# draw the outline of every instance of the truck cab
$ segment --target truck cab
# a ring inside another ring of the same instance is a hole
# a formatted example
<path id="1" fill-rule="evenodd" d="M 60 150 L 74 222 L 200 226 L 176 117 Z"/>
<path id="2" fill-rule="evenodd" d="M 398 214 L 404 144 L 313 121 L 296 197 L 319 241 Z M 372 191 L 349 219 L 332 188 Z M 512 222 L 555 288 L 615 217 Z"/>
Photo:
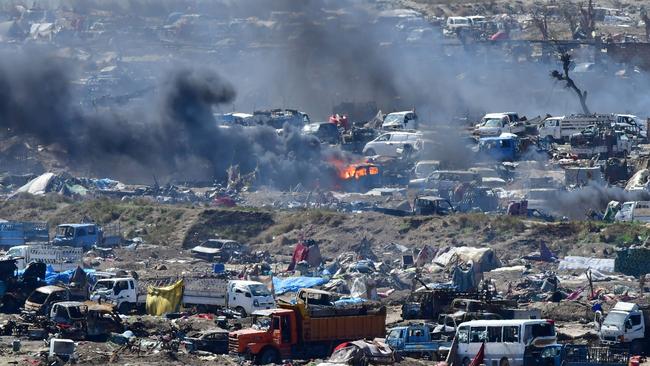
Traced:
<path id="1" fill-rule="evenodd" d="M 132 308 L 136 306 L 138 302 L 138 292 L 135 279 L 131 277 L 126 277 L 124 278 L 117 278 L 101 279 L 96 282 L 91 292 L 90 300 L 95 301 L 107 301 L 115 305 L 120 312 L 126 313 Z"/>
<path id="2" fill-rule="evenodd" d="M 53 304 L 64 301 L 68 301 L 70 298 L 70 293 L 68 289 L 60 286 L 49 285 L 47 286 L 43 286 L 36 289 L 32 292 L 25 302 L 24 309 L 27 312 L 48 315 Z"/>
<path id="3" fill-rule="evenodd" d="M 404 111 L 400 112 L 389 113 L 384 119 L 382 126 L 383 129 L 417 129 L 418 125 L 418 119 L 417 114 L 413 111 Z"/>
<path id="4" fill-rule="evenodd" d="M 646 328 L 650 321 L 646 318 L 649 310 L 640 308 L 638 304 L 623 302 L 618 302 L 610 311 L 605 318 L 599 330 L 599 338 L 602 344 L 610 345 L 619 344 L 626 344 L 630 346 L 632 353 L 637 354 L 644 350 L 648 350 L 650 345 L 646 333 Z"/>
<path id="5" fill-rule="evenodd" d="M 432 196 L 423 196 L 415 198 L 413 206 L 413 213 L 417 215 L 446 215 L 450 214 L 454 212 L 454 208 L 450 202 L 444 198 Z"/>
<path id="6" fill-rule="evenodd" d="M 57 227 L 56 235 L 52 241 L 53 245 L 61 246 L 82 247 L 88 249 L 95 245 L 101 244 L 102 232 L 95 224 L 62 224 Z"/>
<path id="7" fill-rule="evenodd" d="M 296 314 L 295 311 L 288 309 L 273 309 L 269 310 L 261 310 L 253 313 L 253 324 L 251 328 L 229 333 L 229 348 L 230 352 L 254 358 L 256 364 L 263 364 L 276 363 L 286 356 L 291 355 L 292 351 L 292 347 L 298 344 L 298 335 Z"/>
<path id="8" fill-rule="evenodd" d="M 519 138 L 515 135 L 508 132 L 496 137 L 487 137 L 479 139 L 479 152 L 484 156 L 499 161 L 515 161 L 519 153 L 520 149 Z"/>
<path id="9" fill-rule="evenodd" d="M 415 356 L 426 357 L 433 361 L 436 361 L 442 358 L 441 351 L 444 350 L 448 351 L 451 345 L 451 341 L 434 341 L 431 337 L 431 331 L 428 326 L 421 324 L 405 326 L 391 328 L 388 332 L 386 339 L 386 343 L 399 355 L 404 356 Z"/>

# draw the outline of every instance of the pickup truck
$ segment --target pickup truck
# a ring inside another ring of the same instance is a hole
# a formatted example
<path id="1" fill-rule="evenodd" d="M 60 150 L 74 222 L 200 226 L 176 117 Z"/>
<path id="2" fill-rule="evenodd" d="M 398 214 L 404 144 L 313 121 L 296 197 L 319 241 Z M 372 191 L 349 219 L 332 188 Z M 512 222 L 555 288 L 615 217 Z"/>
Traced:
<path id="1" fill-rule="evenodd" d="M 419 357 L 425 357 L 432 361 L 437 361 L 445 358 L 451 348 L 452 342 L 447 340 L 432 340 L 430 327 L 425 325 L 410 325 L 391 328 L 388 332 L 386 339 L 386 343 L 392 348 L 396 355 L 400 356 Z"/>
<path id="2" fill-rule="evenodd" d="M 626 302 L 618 302 L 609 312 L 605 318 L 598 332 L 601 344 L 609 346 L 622 346 L 629 349 L 631 354 L 636 355 L 650 355 L 650 306 L 641 306 L 637 304 Z"/>
<path id="3" fill-rule="evenodd" d="M 51 266 L 54 271 L 60 272 L 74 269 L 81 265 L 83 257 L 83 252 L 82 248 L 65 247 L 61 247 L 49 245 L 21 245 L 12 247 L 8 250 L 5 256 L 11 259 L 16 259 L 17 268 L 20 270 L 24 269 L 29 262 L 41 262 Z"/>
<path id="4" fill-rule="evenodd" d="M 331 354 L 334 347 L 344 342 L 362 339 L 371 339 L 383 337 L 385 333 L 386 307 L 371 308 L 364 306 L 354 311 L 330 307 L 331 311 L 321 312 L 317 317 L 309 309 L 310 305 L 298 300 L 297 304 L 279 303 L 280 309 L 263 310 L 253 313 L 253 324 L 251 328 L 234 331 L 229 333 L 229 349 L 230 353 L 254 360 L 257 364 L 279 363 L 282 359 L 305 359 L 322 358 Z"/>
<path id="5" fill-rule="evenodd" d="M 244 316 L 258 310 L 275 308 L 275 303 L 273 297 L 264 284 L 255 281 L 227 280 L 219 278 L 183 278 L 184 282 L 183 297 L 181 303 L 184 307 L 196 307 L 202 310 L 208 310 L 227 307 L 235 310 Z M 99 279 L 92 289 L 90 299 L 94 301 L 107 301 L 115 305 L 120 313 L 128 313 L 134 309 L 142 309 L 146 303 L 147 289 L 150 286 L 156 287 L 165 286 L 175 282 L 180 278 L 170 278 L 146 280 L 137 280 L 132 277 Z"/>
<path id="6" fill-rule="evenodd" d="M 101 227 L 95 224 L 84 223 L 82 224 L 62 224 L 57 227 L 56 236 L 52 239 L 52 244 L 56 246 L 82 247 L 86 251 L 94 246 L 105 247 L 110 247 L 119 245 L 122 240 L 120 232 L 120 225 L 114 225 Z"/>
<path id="7" fill-rule="evenodd" d="M 552 344 L 541 348 L 533 347 L 528 347 L 524 354 L 523 366 L 624 366 L 629 365 L 629 354 L 607 347 L 595 347 L 586 345 L 560 344 Z"/>

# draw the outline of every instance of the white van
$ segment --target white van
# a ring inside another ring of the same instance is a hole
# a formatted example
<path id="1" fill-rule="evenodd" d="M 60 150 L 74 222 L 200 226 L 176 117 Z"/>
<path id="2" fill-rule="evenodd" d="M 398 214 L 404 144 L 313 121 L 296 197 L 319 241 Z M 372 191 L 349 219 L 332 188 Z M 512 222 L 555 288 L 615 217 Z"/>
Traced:
<path id="1" fill-rule="evenodd" d="M 449 30 L 454 30 L 460 28 L 468 28 L 471 26 L 471 22 L 469 18 L 465 17 L 448 17 L 446 25 Z"/>
<path id="2" fill-rule="evenodd" d="M 650 223 L 650 201 L 631 201 L 623 203 L 619 212 L 615 216 L 615 221 L 621 221 L 630 222 L 635 221 L 647 223 Z"/>
<path id="3" fill-rule="evenodd" d="M 458 327 L 456 338 L 458 342 L 457 355 L 463 366 L 467 366 L 476 355 L 484 343 L 485 345 L 485 354 L 483 363 L 487 366 L 523 366 L 525 349 L 528 345 L 540 348 L 557 343 L 557 339 L 553 320 L 478 320 L 462 323 Z"/>
<path id="4" fill-rule="evenodd" d="M 417 132 L 390 132 L 381 135 L 375 139 L 367 143 L 361 152 L 367 156 L 373 156 L 378 155 L 396 157 L 400 155 L 399 151 L 401 151 L 405 154 L 409 150 L 409 154 L 418 150 L 422 147 L 423 142 L 421 133 Z"/>

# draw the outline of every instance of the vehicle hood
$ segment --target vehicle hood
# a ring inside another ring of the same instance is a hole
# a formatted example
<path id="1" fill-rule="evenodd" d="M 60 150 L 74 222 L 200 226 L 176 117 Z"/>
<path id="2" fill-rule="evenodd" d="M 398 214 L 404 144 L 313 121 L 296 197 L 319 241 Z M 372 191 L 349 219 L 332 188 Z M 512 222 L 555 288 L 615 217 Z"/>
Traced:
<path id="1" fill-rule="evenodd" d="M 502 127 L 490 127 L 482 126 L 478 128 L 477 129 L 479 134 L 482 135 L 496 135 L 500 134 L 501 128 Z"/>
<path id="2" fill-rule="evenodd" d="M 245 329 L 234 331 L 229 333 L 229 337 L 231 338 L 235 337 L 236 338 L 244 337 L 248 343 L 257 343 L 266 341 L 270 335 L 267 331 L 249 328 Z"/>
<path id="3" fill-rule="evenodd" d="M 612 324 L 602 324 L 600 331 L 601 335 L 617 335 L 621 333 L 622 331 L 619 327 L 618 325 Z"/>
<path id="4" fill-rule="evenodd" d="M 412 179 L 409 181 L 409 185 L 421 185 L 426 183 L 426 178 L 415 178 L 417 179 Z"/>
<path id="5" fill-rule="evenodd" d="M 191 251 L 193 252 L 200 253 L 212 254 L 216 254 L 221 252 L 221 249 L 211 248 L 200 246 L 196 246 L 198 247 L 194 247 Z"/>

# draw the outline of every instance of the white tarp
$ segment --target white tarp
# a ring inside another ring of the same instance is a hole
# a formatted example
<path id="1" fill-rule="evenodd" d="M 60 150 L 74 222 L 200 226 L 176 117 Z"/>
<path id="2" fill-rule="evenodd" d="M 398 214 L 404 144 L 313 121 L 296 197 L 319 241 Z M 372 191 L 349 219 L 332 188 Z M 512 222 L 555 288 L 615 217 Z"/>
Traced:
<path id="1" fill-rule="evenodd" d="M 589 268 L 597 270 L 603 272 L 613 272 L 615 259 L 609 259 L 597 258 L 574 256 L 568 256 L 560 260 L 559 269 L 562 270 L 589 269 Z"/>
<path id="2" fill-rule="evenodd" d="M 29 193 L 35 195 L 41 195 L 46 193 L 47 187 L 54 176 L 54 173 L 45 173 L 33 179 L 18 189 L 16 193 Z"/>
<path id="3" fill-rule="evenodd" d="M 449 251 L 443 253 L 437 256 L 433 261 L 435 263 L 445 267 L 457 258 L 462 262 L 467 262 L 472 261 L 475 265 L 475 272 L 484 272 L 492 270 L 501 266 L 501 265 L 492 248 L 459 247 L 454 248 L 450 248 Z"/>

